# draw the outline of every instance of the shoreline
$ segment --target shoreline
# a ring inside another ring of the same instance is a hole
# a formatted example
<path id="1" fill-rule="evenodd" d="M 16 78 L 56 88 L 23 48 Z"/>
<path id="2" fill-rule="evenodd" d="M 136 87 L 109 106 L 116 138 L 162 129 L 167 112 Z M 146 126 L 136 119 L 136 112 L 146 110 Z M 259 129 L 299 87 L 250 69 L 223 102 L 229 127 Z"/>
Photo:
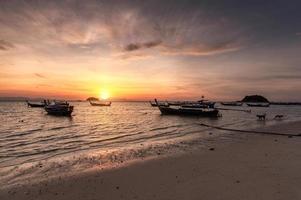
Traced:
<path id="1" fill-rule="evenodd" d="M 299 172 L 301 165 L 299 147 L 301 143 L 301 137 L 293 137 L 250 134 L 244 134 L 243 138 L 239 137 L 239 141 L 222 144 L 213 140 L 209 149 L 202 148 L 177 155 L 168 155 L 153 159 L 143 159 L 125 164 L 120 167 L 103 170 L 97 170 L 63 178 L 59 177 L 48 181 L 0 190 L 0 199 L 201 199 L 296 199 L 301 198 L 301 193 L 298 189 L 301 185 L 301 176 Z M 289 122 L 264 128 L 269 131 L 285 131 L 285 133 L 301 132 L 301 122 Z"/>

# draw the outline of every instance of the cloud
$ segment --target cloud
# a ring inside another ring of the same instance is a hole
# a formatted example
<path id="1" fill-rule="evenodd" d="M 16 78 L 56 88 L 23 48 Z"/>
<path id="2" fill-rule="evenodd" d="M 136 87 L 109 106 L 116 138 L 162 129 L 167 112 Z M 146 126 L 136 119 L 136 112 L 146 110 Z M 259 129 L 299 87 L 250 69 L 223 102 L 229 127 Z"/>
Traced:
<path id="1" fill-rule="evenodd" d="M 125 48 L 126 51 L 132 51 L 137 50 L 141 48 L 140 44 L 132 44 L 134 43 L 127 45 Z"/>
<path id="2" fill-rule="evenodd" d="M 294 74 L 296 75 L 278 75 L 272 76 L 269 78 L 280 79 L 288 79 L 286 80 L 292 79 L 301 80 L 301 75 Z"/>
<path id="3" fill-rule="evenodd" d="M 152 57 L 154 56 L 148 53 L 136 51 L 134 51 L 132 52 L 122 53 L 118 53 L 114 55 L 114 57 L 119 59 L 126 60 L 131 60 L 135 61 L 138 60 L 142 60 L 150 58 L 154 58 Z"/>
<path id="4" fill-rule="evenodd" d="M 301 32 L 299 32 L 295 34 L 298 36 L 301 36 Z"/>
<path id="5" fill-rule="evenodd" d="M 133 43 L 126 45 L 127 46 L 123 49 L 126 51 L 134 51 L 136 50 L 150 48 L 155 47 L 161 44 L 161 41 L 160 40 L 156 40 L 154 41 L 147 42 L 141 43 Z"/>
<path id="6" fill-rule="evenodd" d="M 123 58 L 138 57 L 131 52 L 140 51 L 145 54 L 149 54 L 149 56 L 137 56 L 146 58 L 150 56 L 162 55 L 175 56 L 179 55 L 194 56 L 204 56 L 236 51 L 241 47 L 236 44 L 225 44 L 219 41 L 237 40 L 241 40 L 241 29 L 229 20 L 225 16 L 221 17 L 217 15 L 207 15 L 206 6 L 187 4 L 169 3 L 159 3 L 155 1 L 149 1 L 138 3 L 133 3 L 130 1 L 117 1 L 102 3 L 98 1 L 92 1 L 88 4 L 79 4 L 72 1 L 60 1 L 60 3 L 55 3 L 44 1 L 33 3 L 13 1 L 3 3 L 3 9 L 0 8 L 0 18 L 9 19 L 5 25 L 0 24 L 0 28 L 4 30 L 0 35 L 7 33 L 9 35 L 3 35 L 16 42 L 17 45 L 26 48 L 26 52 L 31 52 L 44 57 L 72 57 L 93 56 L 99 53 L 103 55 L 108 54 L 114 55 L 119 54 L 124 54 Z M 148 49 L 156 49 L 153 51 L 148 51 Z M 160 4 L 160 9 L 154 9 L 158 8 L 158 4 Z M 15 30 L 22 30 L 22 35 L 20 32 Z"/>
<path id="7" fill-rule="evenodd" d="M 13 44 L 9 42 L 4 40 L 0 40 L 0 50 L 8 50 L 14 48 L 14 45 Z"/>
<path id="8" fill-rule="evenodd" d="M 195 46 L 191 46 L 173 47 L 165 47 L 162 49 L 162 53 L 166 55 L 170 55 L 175 56 L 179 55 L 188 56 L 207 56 L 219 54 L 229 52 L 237 51 L 241 49 L 243 47 L 236 45 L 231 45 L 211 46 L 205 46 L 199 45 L 201 46 L 196 45 Z"/>
<path id="9" fill-rule="evenodd" d="M 127 45 L 124 49 L 127 52 L 131 52 L 145 49 L 149 48 L 158 47 L 156 51 L 164 55 L 173 56 L 179 56 L 177 55 L 186 56 L 206 56 L 218 54 L 240 50 L 242 47 L 237 41 L 225 42 L 218 43 L 209 45 L 201 44 L 186 44 L 185 42 L 178 44 L 171 44 L 173 43 L 166 44 L 162 41 L 160 40 L 156 40 L 158 41 L 154 41 L 142 43 L 132 43 Z M 127 54 L 129 55 L 123 57 L 129 58 L 130 56 L 131 58 L 131 54 Z"/>
<path id="10" fill-rule="evenodd" d="M 241 82 L 253 82 L 270 81 L 291 81 L 295 80 L 297 81 L 301 79 L 301 75 L 297 74 L 284 74 L 266 75 L 258 75 L 254 74 L 256 75 L 250 76 L 251 75 L 247 76 L 233 77 L 231 79 L 237 80 Z"/>
<path id="11" fill-rule="evenodd" d="M 39 78 L 47 78 L 42 74 L 38 73 L 34 73 L 35 76 Z"/>

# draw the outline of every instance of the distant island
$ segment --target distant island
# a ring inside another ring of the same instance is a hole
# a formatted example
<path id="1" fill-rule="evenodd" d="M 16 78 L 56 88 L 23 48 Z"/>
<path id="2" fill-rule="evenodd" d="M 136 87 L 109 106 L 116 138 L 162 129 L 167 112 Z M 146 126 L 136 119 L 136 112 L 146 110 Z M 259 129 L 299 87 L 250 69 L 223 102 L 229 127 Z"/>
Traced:
<path id="1" fill-rule="evenodd" d="M 258 102 L 269 103 L 269 100 L 266 98 L 260 95 L 249 95 L 251 96 L 246 96 L 240 101 L 243 102 Z"/>
<path id="2" fill-rule="evenodd" d="M 95 97 L 90 97 L 85 100 L 87 101 L 99 101 L 99 99 Z"/>

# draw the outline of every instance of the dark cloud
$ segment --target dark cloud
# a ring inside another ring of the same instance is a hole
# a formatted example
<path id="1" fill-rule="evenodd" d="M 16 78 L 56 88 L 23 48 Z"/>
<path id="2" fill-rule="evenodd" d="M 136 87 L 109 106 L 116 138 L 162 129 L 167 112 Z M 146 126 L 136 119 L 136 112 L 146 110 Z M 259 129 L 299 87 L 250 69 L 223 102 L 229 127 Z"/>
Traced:
<path id="1" fill-rule="evenodd" d="M 165 55 L 169 55 L 174 56 L 178 55 L 195 56 L 204 56 L 211 55 L 228 52 L 235 51 L 236 51 L 242 48 L 242 46 L 239 41 L 240 40 L 234 41 L 226 41 L 216 42 L 213 44 L 201 44 L 203 43 L 197 44 L 191 44 L 181 43 L 175 44 L 168 42 L 170 43 L 165 43 L 161 41 L 157 40 L 159 41 L 154 41 L 142 43 L 132 43 L 127 45 L 124 49 L 126 51 L 130 52 L 149 48 L 158 47 L 156 51 L 160 52 Z"/>
<path id="2" fill-rule="evenodd" d="M 136 43 L 136 44 L 131 43 L 133 44 L 128 44 L 125 48 L 126 51 L 132 51 L 137 50 L 141 48 L 141 45 Z"/>
<path id="3" fill-rule="evenodd" d="M 43 74 L 37 73 L 34 74 L 34 75 L 39 78 L 46 78 Z"/>
<path id="4" fill-rule="evenodd" d="M 153 41 L 141 43 L 133 43 L 126 45 L 127 46 L 123 49 L 126 51 L 133 51 L 141 49 L 150 48 L 155 47 L 161 44 L 161 41 L 157 40 L 158 41 Z"/>
<path id="5" fill-rule="evenodd" d="M 273 75 L 257 75 L 241 77 L 234 77 L 232 78 L 240 81 L 243 82 L 253 82 L 270 81 L 268 82 L 277 81 L 284 81 L 297 80 L 301 80 L 301 75 L 297 74 L 277 74 Z"/>
<path id="6" fill-rule="evenodd" d="M 301 75 L 299 75 L 295 74 L 297 75 L 278 75 L 272 76 L 269 78 L 274 79 L 288 79 L 286 80 L 294 79 L 301 80 Z"/>
<path id="7" fill-rule="evenodd" d="M 4 40 L 0 40 L 0 50 L 8 50 L 14 48 L 14 45 L 13 44 L 9 42 Z"/>
<path id="8" fill-rule="evenodd" d="M 199 56 L 205 56 L 218 54 L 227 52 L 236 51 L 237 51 L 243 47 L 241 45 L 234 42 L 232 43 L 224 43 L 216 44 L 211 46 L 201 45 L 203 44 L 197 45 L 188 45 L 182 44 L 178 46 L 164 46 L 162 49 L 163 54 L 168 55 L 174 55 Z"/>

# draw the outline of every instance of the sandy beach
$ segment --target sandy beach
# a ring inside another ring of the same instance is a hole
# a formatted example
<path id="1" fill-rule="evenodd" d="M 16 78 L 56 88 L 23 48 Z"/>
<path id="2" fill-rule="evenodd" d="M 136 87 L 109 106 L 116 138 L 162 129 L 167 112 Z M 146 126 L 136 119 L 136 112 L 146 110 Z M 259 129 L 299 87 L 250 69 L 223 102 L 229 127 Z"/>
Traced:
<path id="1" fill-rule="evenodd" d="M 216 200 L 221 199 L 269 200 L 282 199 L 301 199 L 301 176 L 300 172 L 301 166 L 301 153 L 300 149 L 301 137 L 293 137 L 250 134 L 245 134 L 244 139 L 224 145 L 212 143 L 210 148 L 197 150 L 185 154 L 169 156 L 145 161 L 140 161 L 118 168 L 107 170 L 91 172 L 66 178 L 59 178 L 49 181 L 0 190 L 0 200 L 27 199 L 80 199 L 84 200 L 103 199 L 198 199 Z M 301 133 L 301 122 L 292 122 L 266 128 L 265 131 L 292 133 Z"/>

